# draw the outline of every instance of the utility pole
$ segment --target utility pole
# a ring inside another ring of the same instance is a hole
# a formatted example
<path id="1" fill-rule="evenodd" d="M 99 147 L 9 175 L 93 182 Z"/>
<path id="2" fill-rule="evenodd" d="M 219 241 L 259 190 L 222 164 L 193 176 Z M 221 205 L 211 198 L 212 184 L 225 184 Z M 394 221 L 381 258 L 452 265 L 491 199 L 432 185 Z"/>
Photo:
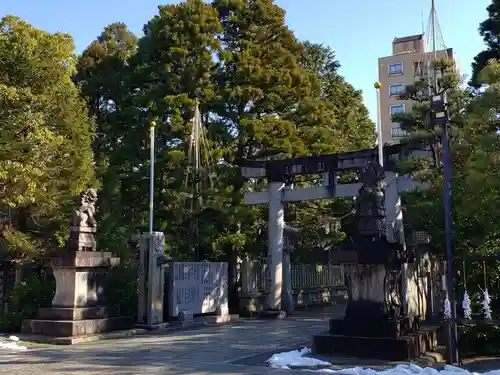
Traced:
<path id="1" fill-rule="evenodd" d="M 447 265 L 447 285 L 446 289 L 448 298 L 451 306 L 451 318 L 448 322 L 447 326 L 448 330 L 447 355 L 449 364 L 454 364 L 458 363 L 457 346 L 456 305 L 454 279 L 454 258 L 452 242 L 452 219 L 451 196 L 452 167 L 449 140 L 449 117 L 446 93 L 438 94 L 438 79 L 436 66 L 433 67 L 433 91 L 431 101 L 431 106 L 433 114 L 433 124 L 441 127 L 442 158 L 443 166 L 443 191 L 444 225 L 445 242 Z M 431 25 L 433 56 L 433 62 L 435 65 L 437 61 L 436 40 L 436 17 L 435 0 L 432 0 L 431 15 Z"/>
<path id="2" fill-rule="evenodd" d="M 433 124 L 441 126 L 442 135 L 441 144 L 442 142 L 443 164 L 443 194 L 445 234 L 445 242 L 447 266 L 447 286 L 446 290 L 451 307 L 451 318 L 448 322 L 448 331 L 447 354 L 449 363 L 454 364 L 458 362 L 457 347 L 456 305 L 454 292 L 455 288 L 454 283 L 454 256 L 453 252 L 451 226 L 452 222 L 451 199 L 451 187 L 452 171 L 450 150 L 449 143 L 449 115 L 447 105 L 446 93 L 432 96 Z"/>

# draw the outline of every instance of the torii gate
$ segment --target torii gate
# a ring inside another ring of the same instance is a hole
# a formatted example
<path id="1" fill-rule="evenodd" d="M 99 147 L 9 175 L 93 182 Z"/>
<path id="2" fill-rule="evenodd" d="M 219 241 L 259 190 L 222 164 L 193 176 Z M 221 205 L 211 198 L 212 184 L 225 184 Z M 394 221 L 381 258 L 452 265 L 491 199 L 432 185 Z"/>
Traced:
<path id="1" fill-rule="evenodd" d="M 350 170 L 361 170 L 371 161 L 379 160 L 377 148 L 322 156 L 304 157 L 294 159 L 261 161 L 255 160 L 243 160 L 240 165 L 243 176 L 247 178 L 258 178 L 267 177 L 269 185 L 266 191 L 245 193 L 244 204 L 248 205 L 259 204 L 269 204 L 268 241 L 268 250 L 270 254 L 270 262 L 271 288 L 267 305 L 268 310 L 280 311 L 282 304 L 283 276 L 283 247 L 284 215 L 284 203 L 300 201 L 326 199 L 337 197 L 355 197 L 361 187 L 361 183 L 347 184 L 338 184 L 336 172 Z M 420 148 L 411 148 L 409 153 L 404 144 L 384 146 L 384 168 L 386 172 L 386 181 L 385 202 L 388 239 L 391 242 L 398 242 L 404 246 L 405 240 L 400 195 L 403 192 L 423 187 L 406 176 L 399 176 L 394 171 L 395 161 L 404 160 L 410 156 L 420 156 L 429 154 Z M 293 176 L 303 174 L 323 174 L 323 185 L 309 188 L 290 188 L 285 185 L 286 181 Z M 403 292 L 407 288 L 403 284 Z"/>

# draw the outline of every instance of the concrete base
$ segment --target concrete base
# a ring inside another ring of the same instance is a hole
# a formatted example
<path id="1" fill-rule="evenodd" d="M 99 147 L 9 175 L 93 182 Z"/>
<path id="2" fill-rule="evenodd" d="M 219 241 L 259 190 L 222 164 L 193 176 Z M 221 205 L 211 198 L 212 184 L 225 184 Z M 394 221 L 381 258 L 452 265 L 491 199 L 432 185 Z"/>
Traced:
<path id="1" fill-rule="evenodd" d="M 38 314 L 37 318 L 41 320 L 68 320 L 75 321 L 91 319 L 101 319 L 110 317 L 111 313 L 108 307 L 104 306 L 94 306 L 90 307 L 70 308 L 59 308 L 55 307 L 49 308 L 42 308 L 38 310 Z"/>
<path id="2" fill-rule="evenodd" d="M 163 323 L 156 326 L 148 326 L 140 327 L 137 325 L 132 329 L 110 332 L 77 336 L 59 337 L 36 334 L 24 333 L 19 334 L 18 337 L 25 342 L 33 342 L 56 345 L 71 345 L 89 342 L 130 337 L 150 334 L 165 333 L 179 331 L 185 329 L 190 329 L 194 327 L 200 327 L 212 324 L 226 324 L 238 321 L 239 315 L 229 315 L 227 316 L 216 316 L 196 317 L 193 321 L 188 324 L 180 322 L 175 322 Z"/>
<path id="3" fill-rule="evenodd" d="M 23 322 L 22 329 L 23 333 L 38 335 L 44 335 L 52 337 L 69 337 L 89 335 L 118 330 L 125 330 L 133 327 L 133 321 L 131 317 L 113 316 L 107 307 L 103 306 L 93 306 L 91 307 L 61 308 L 62 307 L 43 308 L 39 309 L 37 319 L 27 320 Z"/>
<path id="4" fill-rule="evenodd" d="M 54 337 L 69 337 L 86 335 L 126 329 L 133 327 L 133 321 L 131 317 L 113 317 L 111 318 L 90 319 L 80 320 L 44 320 L 38 319 L 28 320 L 23 322 L 22 331 L 24 333 L 39 335 L 44 335 Z"/>

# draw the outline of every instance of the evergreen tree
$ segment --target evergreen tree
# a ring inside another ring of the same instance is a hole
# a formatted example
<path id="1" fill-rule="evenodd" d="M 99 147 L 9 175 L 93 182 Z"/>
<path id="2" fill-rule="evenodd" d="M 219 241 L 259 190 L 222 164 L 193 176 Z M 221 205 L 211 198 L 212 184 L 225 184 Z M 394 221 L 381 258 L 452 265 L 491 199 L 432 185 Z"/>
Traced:
<path id="1" fill-rule="evenodd" d="M 112 250 L 119 253 L 127 248 L 126 244 L 130 236 L 129 206 L 126 197 L 132 188 L 125 182 L 133 168 L 129 160 L 135 155 L 132 151 L 135 146 L 135 134 L 132 130 L 134 124 L 127 111 L 130 100 L 129 82 L 131 73 L 130 60 L 137 50 L 137 38 L 121 23 L 115 23 L 106 27 L 99 37 L 88 46 L 80 57 L 77 66 L 78 70 L 74 79 L 82 88 L 82 93 L 86 99 L 91 113 L 96 118 L 97 128 L 93 143 L 93 148 L 97 177 L 102 185 L 99 194 L 99 219 L 100 229 L 98 233 L 99 246 L 103 249 Z"/>
<path id="2" fill-rule="evenodd" d="M 362 100 L 362 92 L 354 89 L 338 72 L 340 64 L 335 58 L 334 51 L 330 48 L 322 45 L 304 42 L 305 48 L 300 58 L 301 66 L 307 71 L 313 74 L 317 81 L 313 95 L 309 98 L 309 104 L 313 99 L 323 110 L 313 112 L 322 113 L 319 118 L 311 118 L 309 109 L 304 117 L 296 119 L 301 130 L 305 132 L 306 128 L 311 138 L 307 145 L 312 145 L 313 149 L 309 150 L 309 154 L 325 154 L 374 147 L 374 135 L 375 125 L 369 118 L 367 109 Z M 306 118 L 310 122 L 309 126 L 302 123 Z M 325 139 L 326 131 L 330 135 Z M 300 114 L 299 110 L 294 112 Z M 322 141 L 323 145 L 318 144 Z"/>
<path id="3" fill-rule="evenodd" d="M 483 78 L 490 86 L 482 93 L 473 97 L 467 90 L 461 90 L 455 85 L 444 86 L 449 93 L 451 137 L 450 142 L 453 176 L 452 182 L 453 218 L 453 246 L 457 254 L 490 254 L 497 251 L 499 244 L 498 240 L 499 232 L 496 215 L 491 208 L 499 204 L 498 180 L 492 171 L 499 167 L 500 141 L 497 132 L 500 97 L 498 74 L 499 70 L 496 64 L 490 63 L 482 73 Z M 425 180 L 429 187 L 426 191 L 407 194 L 404 198 L 408 214 L 405 218 L 406 224 L 412 228 L 429 232 L 433 240 L 428 246 L 437 253 L 443 253 L 444 234 L 441 163 L 423 165 L 422 158 L 416 158 L 405 166 L 416 178 Z M 407 128 L 411 129 L 412 119 L 423 128 L 429 121 L 429 102 L 424 101 L 415 108 L 417 112 L 398 118 L 406 120 Z M 440 148 L 436 147 L 436 160 L 440 161 Z M 438 128 L 435 133 L 436 140 L 440 142 Z M 450 82 L 457 82 L 453 77 L 448 77 Z"/>
<path id="4" fill-rule="evenodd" d="M 500 59 L 500 41 L 499 37 L 500 33 L 500 0 L 492 0 L 492 3 L 487 8 L 488 18 L 480 24 L 479 29 L 480 34 L 486 44 L 486 49 L 478 54 L 474 59 L 472 66 L 472 76 L 470 84 L 476 88 L 481 86 L 483 82 L 481 82 L 480 73 L 487 65 L 490 60 L 496 60 Z"/>
<path id="5" fill-rule="evenodd" d="M 230 0 L 214 1 L 212 5 L 193 0 L 160 8 L 160 13 L 146 25 L 136 50 L 134 43 L 114 43 L 128 46 L 125 54 L 110 53 L 111 57 L 89 59 L 92 49 L 103 51 L 104 35 L 90 46 L 81 58 L 79 79 L 91 103 L 106 102 L 108 106 L 93 106 L 99 124 L 105 131 L 98 136 L 106 172 L 102 177 L 104 197 L 112 197 L 109 212 L 111 225 L 106 225 L 106 243 L 121 246 L 134 229 L 145 230 L 147 222 L 149 183 L 149 158 L 148 123 L 156 118 L 156 154 L 155 229 L 166 232 L 168 246 L 177 259 L 191 258 L 186 230 L 194 221 L 198 221 L 199 235 L 190 237 L 196 241 L 203 257 L 210 259 L 231 258 L 247 252 L 261 254 L 266 250 L 267 207 L 251 207 L 242 205 L 243 192 L 248 188 L 263 189 L 265 185 L 263 180 L 247 181 L 242 178 L 238 161 L 243 158 L 269 158 L 324 154 L 373 146 L 373 126 L 361 101 L 361 93 L 353 89 L 337 72 L 339 65 L 330 49 L 310 43 L 300 43 L 285 25 L 284 11 L 269 0 L 242 1 Z M 203 124 L 211 152 L 212 166 L 213 188 L 200 191 L 204 201 L 195 212 L 190 212 L 189 203 L 193 198 L 185 183 L 189 167 L 187 152 L 190 142 L 191 120 L 195 103 L 199 103 L 203 116 Z M 114 32 L 104 31 L 109 35 L 119 35 L 125 40 L 130 40 L 122 24 L 109 26 Z M 325 203 L 322 207 L 326 219 L 331 208 Z M 324 225 L 317 223 L 311 230 L 324 229 Z M 116 63 L 114 73 L 106 69 Z M 121 231 L 123 235 L 118 242 L 116 233 Z M 302 212 L 313 213 L 313 207 Z"/>
<path id="6" fill-rule="evenodd" d="M 37 255 L 46 250 L 52 250 L 63 244 L 63 240 L 67 232 L 68 216 L 73 199 L 92 181 L 93 175 L 91 145 L 93 130 L 93 124 L 79 95 L 79 91 L 70 78 L 75 69 L 74 44 L 69 35 L 59 33 L 51 34 L 37 29 L 16 17 L 6 16 L 0 22 L 0 182 L 3 187 L 0 192 L 1 222 L 0 246 L 3 251 L 12 250 L 11 256 L 23 258 Z"/>
<path id="7" fill-rule="evenodd" d="M 457 131 L 461 128 L 463 112 L 470 98 L 470 92 L 460 89 L 461 78 L 455 68 L 455 62 L 447 58 L 432 62 L 430 70 L 412 85 L 408 85 L 404 93 L 398 97 L 403 100 L 412 100 L 413 104 L 409 112 L 399 113 L 392 116 L 393 121 L 399 123 L 401 128 L 408 134 L 403 141 L 409 143 L 411 147 L 420 146 L 427 150 L 431 151 L 432 157 L 415 157 L 402 164 L 402 172 L 411 172 L 414 178 L 429 180 L 437 179 L 440 174 L 441 148 L 440 144 L 441 128 L 433 124 L 431 110 L 431 102 L 432 96 L 446 93 L 452 129 L 451 133 L 455 136 Z"/>
<path id="8" fill-rule="evenodd" d="M 178 259 L 187 256 L 185 246 L 187 237 L 183 229 L 186 225 L 185 204 L 188 198 L 182 186 L 186 176 L 188 139 L 195 103 L 199 101 L 202 105 L 214 95 L 211 81 L 212 55 L 219 45 L 214 35 L 221 30 L 217 14 L 211 6 L 197 0 L 190 0 L 180 4 L 159 7 L 159 14 L 144 26 L 144 35 L 136 46 L 135 37 L 127 32 L 124 25 L 118 24 L 109 26 L 100 38 L 89 47 L 80 60 L 81 71 L 79 75 L 91 103 L 103 102 L 108 105 L 95 106 L 103 132 L 99 133 L 98 140 L 105 163 L 102 179 L 104 195 L 110 198 L 109 217 L 105 218 L 109 246 L 124 246 L 129 236 L 137 231 L 145 231 L 147 227 L 149 188 L 149 124 L 156 119 L 155 228 L 167 233 L 167 243 Z M 107 48 L 110 43 L 114 48 Z"/>
<path id="9" fill-rule="evenodd" d="M 306 148 L 305 153 L 309 155 L 323 155 L 374 147 L 374 125 L 368 116 L 368 112 L 362 101 L 361 92 L 354 89 L 338 72 L 340 64 L 335 58 L 334 52 L 328 47 L 321 45 L 305 42 L 305 48 L 300 59 L 301 66 L 307 71 L 313 74 L 316 79 L 313 96 L 302 102 L 298 109 L 290 114 L 297 125 Z M 337 198 L 332 200 L 306 202 L 289 205 L 290 215 L 295 218 L 297 226 L 301 229 L 301 241 L 295 253 L 302 261 L 324 261 L 323 251 L 336 246 L 346 235 L 340 225 L 342 220 L 350 216 L 352 212 L 352 200 L 348 199 Z M 307 187 L 320 183 L 321 179 L 311 179 L 311 175 L 304 178 L 296 178 L 296 185 Z M 320 249 L 311 254 L 311 249 Z"/>
<path id="10" fill-rule="evenodd" d="M 159 13 L 144 28 L 145 35 L 140 41 L 138 51 L 134 59 L 134 90 L 139 93 L 134 96 L 134 105 L 139 108 L 148 108 L 144 116 L 158 118 L 156 155 L 157 159 L 156 199 L 158 203 L 155 218 L 158 222 L 158 229 L 166 232 L 169 245 L 175 256 L 194 260 L 197 255 L 191 253 L 194 245 L 202 248 L 210 245 L 210 239 L 190 233 L 197 224 L 202 207 L 195 207 L 190 204 L 198 197 L 194 196 L 205 192 L 193 192 L 191 188 L 201 177 L 192 173 L 188 152 L 190 145 L 194 140 L 190 139 L 195 106 L 199 105 L 203 110 L 215 94 L 212 76 L 213 66 L 213 55 L 218 51 L 220 43 L 216 38 L 221 28 L 216 10 L 201 0 L 189 0 L 177 5 L 160 6 Z M 208 160 L 217 160 L 217 155 L 207 155 L 208 149 L 204 148 L 202 157 Z"/>

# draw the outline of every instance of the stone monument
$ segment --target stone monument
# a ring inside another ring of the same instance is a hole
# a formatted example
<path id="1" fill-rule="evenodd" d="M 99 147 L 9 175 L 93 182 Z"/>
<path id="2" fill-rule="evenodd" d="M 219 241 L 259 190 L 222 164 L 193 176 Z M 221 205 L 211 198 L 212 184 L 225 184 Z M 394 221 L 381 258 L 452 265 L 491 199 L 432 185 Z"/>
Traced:
<path id="1" fill-rule="evenodd" d="M 23 321 L 22 332 L 41 336 L 42 341 L 64 344 L 71 344 L 78 341 L 84 336 L 115 330 L 127 329 L 133 327 L 133 321 L 131 317 L 118 316 L 118 312 L 110 310 L 106 305 L 104 294 L 104 283 L 107 271 L 111 267 L 119 264 L 120 259 L 112 256 L 111 252 L 98 252 L 95 238 L 97 227 L 97 222 L 95 218 L 97 195 L 95 189 L 88 189 L 82 194 L 80 208 L 76 210 L 71 219 L 69 229 L 70 234 L 63 252 L 59 256 L 43 260 L 44 265 L 52 269 L 56 282 L 56 289 L 51 308 L 39 308 L 37 319 Z"/>
<path id="2" fill-rule="evenodd" d="M 165 273 L 165 264 L 171 259 L 164 254 L 165 246 L 165 237 L 163 232 L 154 232 L 142 235 L 140 245 L 139 268 L 138 266 L 139 290 L 137 327 L 151 330 L 161 328 L 167 324 L 164 321 L 164 295 Z"/>
<path id="3" fill-rule="evenodd" d="M 403 243 L 387 241 L 385 197 L 386 179 L 384 170 L 377 162 L 372 161 L 362 170 L 361 177 L 362 184 L 356 198 L 356 230 L 341 246 L 339 251 L 333 255 L 334 263 L 344 264 L 348 294 L 348 300 L 344 319 L 331 319 L 329 332 L 313 336 L 313 351 L 324 354 L 341 353 L 359 357 L 395 360 L 411 360 L 430 347 L 424 343 L 427 338 L 418 333 L 418 322 L 405 315 L 402 306 L 403 264 L 413 261 L 413 255 L 405 250 Z"/>

